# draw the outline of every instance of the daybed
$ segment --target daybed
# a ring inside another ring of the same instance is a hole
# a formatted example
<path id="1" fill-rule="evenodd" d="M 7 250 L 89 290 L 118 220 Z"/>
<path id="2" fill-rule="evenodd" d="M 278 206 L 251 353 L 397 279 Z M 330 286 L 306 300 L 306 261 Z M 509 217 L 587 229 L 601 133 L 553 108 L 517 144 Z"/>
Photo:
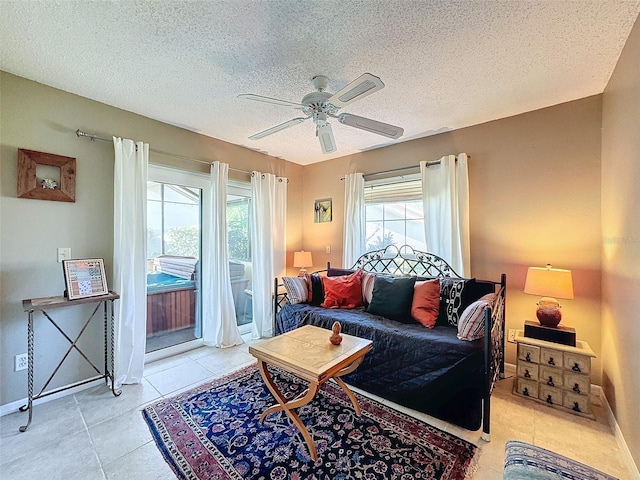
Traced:
<path id="1" fill-rule="evenodd" d="M 373 348 L 358 369 L 343 378 L 347 383 L 394 402 L 423 412 L 471 430 L 476 430 L 483 426 L 482 439 L 489 441 L 490 397 L 495 381 L 504 373 L 504 315 L 506 276 L 502 275 L 500 282 L 463 279 L 440 257 L 405 246 L 399 249 L 393 246 L 364 254 L 350 270 L 334 270 L 329 265 L 325 276 L 348 275 L 343 281 L 362 275 L 363 295 L 372 303 L 360 308 L 324 308 L 318 305 L 318 297 L 323 295 L 321 285 L 330 283 L 321 276 L 312 275 L 297 281 L 307 283 L 307 302 L 302 302 L 297 292 L 279 293 L 274 298 L 274 331 L 277 335 L 307 324 L 330 329 L 336 320 L 341 323 L 342 332 L 373 340 Z M 382 311 L 398 299 L 389 295 L 389 283 L 430 280 L 437 278 L 441 288 L 436 294 L 438 321 L 431 329 L 405 316 L 392 319 L 376 314 L 381 310 L 370 308 L 383 302 Z M 460 339 L 462 325 L 454 325 L 461 319 L 466 326 L 471 314 L 476 317 L 477 329 L 472 341 Z M 381 298 L 376 302 L 376 291 Z"/>

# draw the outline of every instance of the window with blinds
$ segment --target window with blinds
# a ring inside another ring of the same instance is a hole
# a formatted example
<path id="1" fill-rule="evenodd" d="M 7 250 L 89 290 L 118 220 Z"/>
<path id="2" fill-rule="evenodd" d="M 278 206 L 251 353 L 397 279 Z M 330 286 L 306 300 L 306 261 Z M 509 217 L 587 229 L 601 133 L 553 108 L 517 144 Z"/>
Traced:
<path id="1" fill-rule="evenodd" d="M 417 250 L 426 251 L 426 245 L 425 240 L 421 182 L 419 175 L 409 175 L 365 182 L 366 226 L 367 250 L 382 249 L 389 245 L 395 245 L 399 247 L 409 245 Z"/>

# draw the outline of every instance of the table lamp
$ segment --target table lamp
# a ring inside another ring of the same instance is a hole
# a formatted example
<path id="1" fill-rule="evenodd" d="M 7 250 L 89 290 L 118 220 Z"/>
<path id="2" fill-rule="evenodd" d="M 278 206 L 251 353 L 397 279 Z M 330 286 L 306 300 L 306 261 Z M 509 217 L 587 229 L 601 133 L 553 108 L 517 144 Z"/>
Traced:
<path id="1" fill-rule="evenodd" d="M 298 276 L 304 276 L 307 272 L 307 267 L 311 267 L 313 265 L 312 256 L 311 252 L 303 251 L 298 252 L 294 252 L 293 267 L 299 267 L 300 269 Z"/>
<path id="2" fill-rule="evenodd" d="M 572 275 L 570 270 L 558 269 L 553 268 L 549 263 L 546 267 L 529 267 L 527 273 L 524 289 L 524 293 L 542 296 L 538 303 L 538 307 L 536 315 L 541 325 L 556 328 L 561 320 L 560 304 L 555 298 L 574 299 L 572 280 Z"/>

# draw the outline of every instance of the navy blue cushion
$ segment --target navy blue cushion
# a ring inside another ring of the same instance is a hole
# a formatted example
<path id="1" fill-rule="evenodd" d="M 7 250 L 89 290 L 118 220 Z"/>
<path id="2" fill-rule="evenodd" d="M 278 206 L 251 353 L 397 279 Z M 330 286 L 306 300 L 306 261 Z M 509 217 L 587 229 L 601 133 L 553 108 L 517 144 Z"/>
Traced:
<path id="1" fill-rule="evenodd" d="M 372 314 L 405 323 L 416 323 L 411 316 L 411 309 L 416 279 L 415 277 L 406 277 L 376 276 L 374 283 L 372 299 L 366 311 Z"/>
<path id="2" fill-rule="evenodd" d="M 311 305 L 315 306 L 319 306 L 324 300 L 324 290 L 322 282 L 322 278 L 318 275 L 312 274 L 307 276 L 307 280 L 309 284 L 308 298 L 307 302 Z"/>
<path id="3" fill-rule="evenodd" d="M 327 271 L 327 276 L 330 277 L 342 276 L 349 275 L 356 272 L 356 270 L 350 269 L 333 268 L 329 268 Z"/>

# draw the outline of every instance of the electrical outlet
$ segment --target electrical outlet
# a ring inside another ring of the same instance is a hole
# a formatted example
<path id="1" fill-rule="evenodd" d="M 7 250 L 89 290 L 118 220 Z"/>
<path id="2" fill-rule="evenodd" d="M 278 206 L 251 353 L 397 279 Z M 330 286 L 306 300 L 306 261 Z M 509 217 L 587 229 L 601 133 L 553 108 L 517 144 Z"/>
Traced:
<path id="1" fill-rule="evenodd" d="M 26 369 L 28 366 L 28 357 L 26 353 L 22 354 L 20 354 L 15 356 L 15 372 L 20 371 Z"/>
<path id="2" fill-rule="evenodd" d="M 516 329 L 508 329 L 508 342 L 513 343 L 515 343 L 515 337 Z"/>
<path id="3" fill-rule="evenodd" d="M 325 253 L 329 254 L 330 252 L 331 254 L 331 245 L 326 245 L 325 249 Z"/>

